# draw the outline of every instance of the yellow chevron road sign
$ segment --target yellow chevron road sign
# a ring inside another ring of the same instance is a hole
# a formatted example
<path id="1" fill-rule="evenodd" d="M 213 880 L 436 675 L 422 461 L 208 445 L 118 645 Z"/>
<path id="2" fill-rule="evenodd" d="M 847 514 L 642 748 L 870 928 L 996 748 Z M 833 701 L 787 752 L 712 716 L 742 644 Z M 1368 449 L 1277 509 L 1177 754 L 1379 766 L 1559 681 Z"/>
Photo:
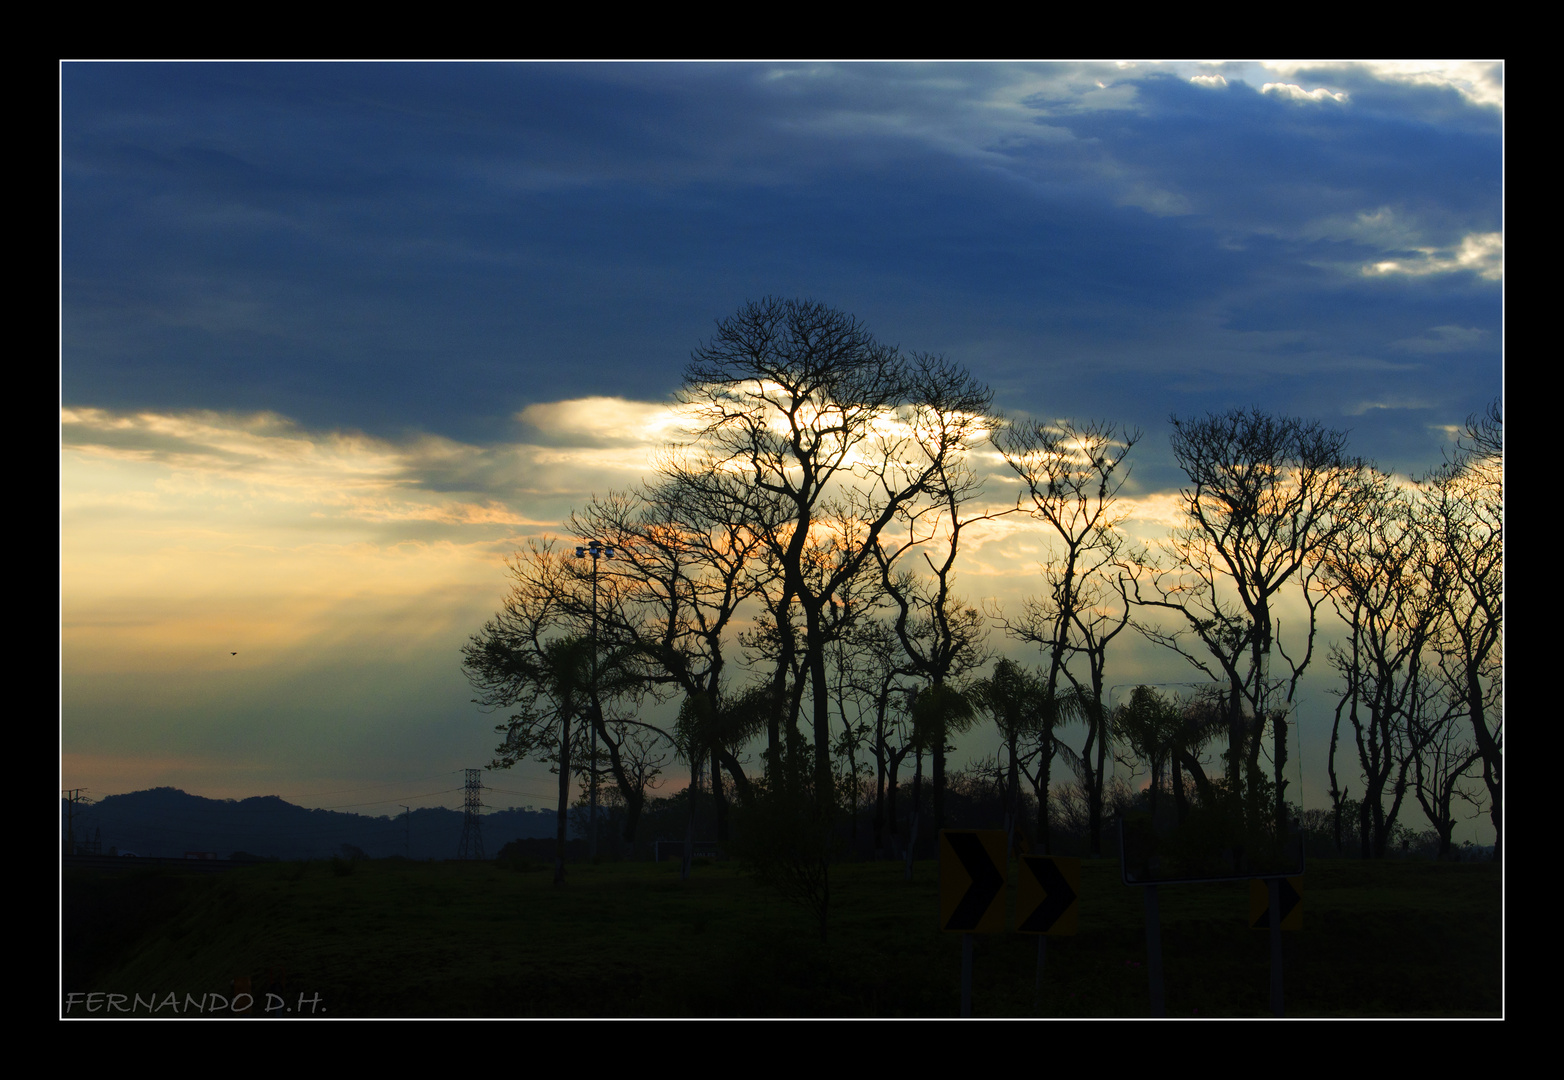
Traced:
<path id="1" fill-rule="evenodd" d="M 1281 912 L 1281 930 L 1301 930 L 1302 918 L 1301 896 L 1303 889 L 1303 876 L 1297 876 L 1279 879 L 1279 900 Z M 1271 924 L 1270 920 L 1268 880 L 1264 879 L 1250 879 L 1250 926 L 1257 929 L 1268 929 Z"/>
<path id="2" fill-rule="evenodd" d="M 1078 925 L 1078 904 L 1081 876 L 1081 859 L 1026 854 L 1022 859 L 1023 870 L 1020 877 L 1017 900 L 1017 932 L 1043 934 L 1054 936 L 1076 934 Z"/>
<path id="3" fill-rule="evenodd" d="M 1006 871 L 1008 866 L 1006 833 L 1002 830 L 942 830 L 940 834 L 940 876 L 941 930 L 968 933 L 1001 933 L 1005 931 Z"/>

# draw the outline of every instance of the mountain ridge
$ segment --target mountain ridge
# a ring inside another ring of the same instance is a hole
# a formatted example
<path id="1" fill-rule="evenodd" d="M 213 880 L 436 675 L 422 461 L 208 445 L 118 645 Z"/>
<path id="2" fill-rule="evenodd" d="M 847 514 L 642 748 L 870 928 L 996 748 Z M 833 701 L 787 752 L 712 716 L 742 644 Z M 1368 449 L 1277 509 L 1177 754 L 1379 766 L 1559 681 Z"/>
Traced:
<path id="1" fill-rule="evenodd" d="M 372 816 L 345 811 L 304 808 L 275 795 L 250 796 L 243 799 L 210 799 L 167 786 L 105 797 L 91 804 L 61 802 L 62 850 L 67 836 L 67 816 L 71 817 L 70 832 L 80 849 L 95 844 L 98 852 L 155 857 L 178 857 L 197 852 L 228 858 L 236 854 L 285 860 L 327 858 L 354 848 L 373 858 L 405 855 L 413 859 L 457 858 L 462 836 L 464 812 L 440 807 L 414 809 L 408 814 Z M 506 841 L 554 836 L 558 820 L 553 810 L 494 809 L 481 815 L 483 851 L 491 859 Z"/>

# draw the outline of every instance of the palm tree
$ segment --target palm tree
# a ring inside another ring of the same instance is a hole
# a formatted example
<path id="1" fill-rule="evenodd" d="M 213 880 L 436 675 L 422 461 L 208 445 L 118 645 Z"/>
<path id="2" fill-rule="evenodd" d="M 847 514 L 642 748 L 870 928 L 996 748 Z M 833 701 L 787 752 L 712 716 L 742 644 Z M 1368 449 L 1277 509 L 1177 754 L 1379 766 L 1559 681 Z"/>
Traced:
<path id="1" fill-rule="evenodd" d="M 1056 737 L 1058 729 L 1087 715 L 1085 694 L 1073 689 L 1060 694 L 1048 694 L 1044 685 L 1044 693 L 1037 706 L 1037 719 L 1030 732 L 1034 743 L 1030 753 L 1023 753 L 1023 762 L 1035 759 L 1035 767 L 1029 774 L 1038 803 L 1038 834 L 1045 854 L 1051 854 L 1050 799 L 1052 761 L 1058 755 L 1079 776 L 1084 776 L 1084 761 L 1075 751 Z"/>
<path id="2" fill-rule="evenodd" d="M 912 708 L 914 739 L 918 753 L 929 752 L 932 756 L 934 772 L 933 806 L 936 831 L 944 827 L 943 800 L 945 782 L 945 758 L 948 740 L 955 735 L 968 730 L 977 719 L 972 699 L 966 694 L 946 684 L 934 684 L 917 691 Z"/>
<path id="3" fill-rule="evenodd" d="M 1049 800 L 1052 760 L 1059 755 L 1078 773 L 1083 765 L 1078 755 L 1055 736 L 1059 728 L 1085 714 L 1080 694 L 1073 691 L 1050 696 L 1045 678 L 1008 659 L 1000 659 L 991 677 L 978 681 L 971 690 L 971 698 L 992 717 L 1004 740 L 1009 758 L 1006 786 L 1006 829 L 1012 839 L 1019 822 L 1019 776 L 1025 774 L 1032 785 L 1038 802 L 1038 837 L 1045 853 L 1051 853 L 1051 830 L 1049 824 Z"/>
<path id="4" fill-rule="evenodd" d="M 1005 828 L 1012 838 L 1019 814 L 1020 743 L 1024 735 L 1035 730 L 1041 722 L 1042 682 L 1023 666 L 1004 657 L 996 662 L 992 675 L 975 683 L 972 689 L 972 697 L 992 718 L 1004 741 L 1008 757 L 1005 799 Z"/>
<path id="5" fill-rule="evenodd" d="M 682 704 L 674 733 L 676 752 L 690 766 L 689 809 L 681 877 L 686 880 L 691 873 L 696 794 L 700 788 L 703 765 L 710 761 L 713 794 L 717 799 L 719 841 L 727 840 L 720 793 L 719 765 L 724 755 L 731 756 L 735 750 L 762 732 L 771 713 L 772 686 L 768 683 L 756 686 L 728 700 L 715 704 L 710 694 L 689 695 Z"/>
<path id="6" fill-rule="evenodd" d="M 505 737 L 490 768 L 507 768 L 530 757 L 553 763 L 559 775 L 559 789 L 555 883 L 563 883 L 570 781 L 577 741 L 588 731 L 583 723 L 595 723 L 603 734 L 601 699 L 630 693 L 643 684 L 632 653 L 623 649 L 598 657 L 592 639 L 586 635 L 522 641 L 491 623 L 483 636 L 475 636 L 464 649 L 464 667 L 470 682 L 480 691 L 479 704 L 517 709 L 499 729 Z M 617 754 L 617 743 L 609 741 L 610 755 Z"/>
<path id="7" fill-rule="evenodd" d="M 593 699 L 594 642 L 589 636 L 553 639 L 543 645 L 540 653 L 517 653 L 515 663 L 526 671 L 524 676 L 536 689 L 530 705 L 534 708 L 543 703 L 551 716 L 541 717 L 543 728 L 558 724 L 559 740 L 555 759 L 559 780 L 554 884 L 564 883 L 564 864 L 566 845 L 573 720 L 590 718 Z"/>
<path id="8" fill-rule="evenodd" d="M 1178 820 L 1181 824 L 1189 815 L 1185 792 L 1185 769 L 1189 770 L 1200 798 L 1208 802 L 1213 798 L 1212 787 L 1200 763 L 1199 757 L 1202 749 L 1228 734 L 1228 722 L 1225 707 L 1197 694 L 1178 707 L 1168 748 L 1172 774 L 1172 784 Z"/>
<path id="9" fill-rule="evenodd" d="M 1177 822 L 1182 823 L 1189 813 L 1184 791 L 1184 772 L 1189 769 L 1205 799 L 1211 798 L 1211 785 L 1199 763 L 1199 754 L 1204 747 L 1228 732 L 1225 707 L 1218 701 L 1198 699 L 1181 703 L 1164 697 L 1151 687 L 1142 685 L 1136 688 L 1129 700 L 1114 712 L 1115 735 L 1152 771 L 1148 800 L 1154 817 L 1164 778 L 1168 773 L 1175 803 Z"/>
<path id="10" fill-rule="evenodd" d="M 1133 754 L 1150 768 L 1151 777 L 1148 799 L 1153 819 L 1156 818 L 1158 795 L 1163 783 L 1164 772 L 1179 740 L 1182 723 L 1181 711 L 1151 687 L 1137 686 L 1130 699 L 1115 712 L 1114 729 Z"/>

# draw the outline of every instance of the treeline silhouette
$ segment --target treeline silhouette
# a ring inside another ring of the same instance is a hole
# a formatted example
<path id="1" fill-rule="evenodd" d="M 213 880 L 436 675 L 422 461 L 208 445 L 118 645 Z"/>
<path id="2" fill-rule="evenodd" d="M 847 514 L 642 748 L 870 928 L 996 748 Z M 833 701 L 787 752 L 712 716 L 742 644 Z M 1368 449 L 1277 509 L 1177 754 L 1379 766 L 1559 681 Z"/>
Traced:
<path id="1" fill-rule="evenodd" d="M 1499 830 L 1502 732 L 1502 432 L 1500 406 L 1470 420 L 1445 467 L 1419 479 L 1398 478 L 1349 453 L 1345 434 L 1312 420 L 1241 409 L 1170 420 L 1182 524 L 1155 550 L 1134 544 L 1122 527 L 1133 508 L 1123 492 L 1142 433 L 1102 421 L 1008 419 L 994 409 L 991 392 L 956 362 L 881 344 L 854 317 L 812 301 L 767 299 L 745 305 L 693 351 L 677 400 L 687 431 L 638 487 L 597 497 L 571 515 L 565 539 L 536 541 L 510 559 L 511 587 L 501 609 L 462 650 L 478 703 L 503 715 L 494 767 L 544 760 L 560 774 L 555 877 L 563 881 L 570 777 L 597 796 L 601 816 L 625 853 L 683 822 L 684 838 L 730 841 L 748 816 L 773 834 L 778 813 L 817 840 L 788 847 L 823 866 L 851 848 L 884 856 L 929 852 L 938 829 L 958 823 L 1010 828 L 1039 849 L 1111 853 L 1111 817 L 1141 797 L 1181 821 L 1202 812 L 1277 836 L 1302 824 L 1286 766 L 1296 749 L 1296 702 L 1304 672 L 1323 661 L 1337 674 L 1338 707 L 1330 747 L 1330 849 L 1383 857 L 1406 835 L 1399 820 L 1411 795 L 1447 853 L 1459 806 L 1484 807 Z M 980 611 L 957 592 L 964 540 L 1004 517 L 1049 551 L 1021 611 Z M 1203 688 L 1178 700 L 1147 689 L 1122 705 L 1110 701 L 1109 656 L 1133 633 L 1181 656 Z M 995 761 L 951 772 L 951 739 L 978 724 L 992 724 L 1003 745 Z M 994 502 L 975 457 L 996 450 L 1019 485 L 1013 505 Z M 659 774 L 677 760 L 692 778 L 681 809 L 652 795 Z M 1038 667 L 994 660 L 994 630 L 1039 647 Z M 643 718 L 649 700 L 676 701 L 677 722 L 658 726 Z M 1115 766 L 1128 766 L 1147 787 L 1139 796 L 1114 783 Z"/>

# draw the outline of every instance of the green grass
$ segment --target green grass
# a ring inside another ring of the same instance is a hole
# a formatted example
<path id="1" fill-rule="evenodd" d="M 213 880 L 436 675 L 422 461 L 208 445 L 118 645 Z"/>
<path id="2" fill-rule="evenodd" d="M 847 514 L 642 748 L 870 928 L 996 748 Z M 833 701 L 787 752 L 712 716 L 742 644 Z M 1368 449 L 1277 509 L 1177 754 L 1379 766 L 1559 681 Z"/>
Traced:
<path id="1" fill-rule="evenodd" d="M 938 866 L 919 862 L 909 884 L 897 863 L 856 863 L 833 867 L 829 942 L 823 946 L 805 911 L 786 904 L 727 865 L 698 866 L 688 882 L 670 864 L 571 865 L 565 886 L 554 887 L 549 869 L 522 872 L 489 864 L 381 862 L 353 863 L 352 873 L 337 874 L 328 863 L 267 864 L 212 876 L 146 872 L 119 877 L 71 874 L 64 883 L 64 990 L 149 995 L 230 993 L 235 977 L 282 978 L 286 1003 L 318 995 L 318 1016 L 937 1017 L 960 1013 L 961 936 L 938 931 Z M 1501 878 L 1493 864 L 1317 862 L 1305 877 L 1303 932 L 1284 934 L 1286 1011 L 1289 1016 L 1499 1016 L 1501 1011 Z M 1037 939 L 1013 933 L 978 937 L 972 982 L 975 1017 L 1138 1017 L 1149 1011 L 1143 893 L 1120 882 L 1114 861 L 1086 860 L 1077 936 L 1049 939 L 1041 993 L 1035 995 Z M 1159 887 L 1167 1016 L 1256 1017 L 1269 1015 L 1269 936 L 1247 927 L 1248 884 L 1236 883 Z"/>

